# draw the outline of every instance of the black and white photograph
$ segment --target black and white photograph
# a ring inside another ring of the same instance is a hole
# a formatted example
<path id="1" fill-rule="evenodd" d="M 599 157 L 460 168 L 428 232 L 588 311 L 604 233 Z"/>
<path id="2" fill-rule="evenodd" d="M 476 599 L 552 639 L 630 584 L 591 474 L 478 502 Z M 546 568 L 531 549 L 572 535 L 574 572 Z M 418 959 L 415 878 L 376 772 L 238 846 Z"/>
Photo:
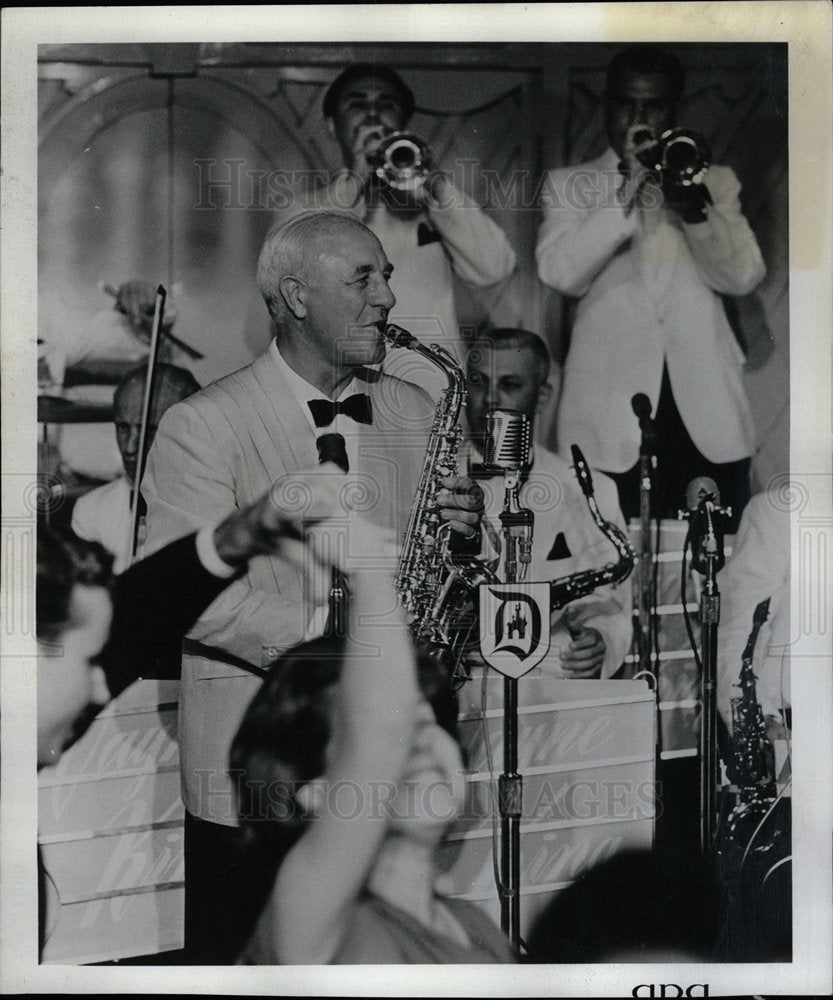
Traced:
<path id="1" fill-rule="evenodd" d="M 242 992 L 267 995 L 820 996 L 833 992 L 831 733 L 833 718 L 831 307 L 831 8 L 825 2 L 740 2 L 4 9 L 2 226 L 3 498 L 0 981 L 5 992 Z"/>

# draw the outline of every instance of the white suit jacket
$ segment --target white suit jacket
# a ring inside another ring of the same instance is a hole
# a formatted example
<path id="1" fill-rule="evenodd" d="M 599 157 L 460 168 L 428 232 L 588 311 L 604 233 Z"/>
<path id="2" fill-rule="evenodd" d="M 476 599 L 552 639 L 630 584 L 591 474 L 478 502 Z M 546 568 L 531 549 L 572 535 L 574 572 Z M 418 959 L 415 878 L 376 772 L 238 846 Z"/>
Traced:
<path id="1" fill-rule="evenodd" d="M 637 462 L 640 432 L 630 404 L 633 394 L 645 392 L 656 411 L 665 361 L 677 407 L 696 446 L 711 462 L 724 463 L 750 456 L 754 446 L 754 425 L 742 382 L 743 359 L 717 293 L 742 294 L 750 292 L 764 276 L 764 265 L 754 236 L 740 209 L 738 179 L 728 167 L 711 166 L 705 179 L 713 202 L 706 222 L 687 226 L 663 208 L 657 229 L 650 235 L 642 234 L 637 210 L 627 215 L 614 199 L 621 182 L 616 153 L 611 150 L 588 164 L 550 171 L 543 186 L 544 219 L 539 232 L 536 255 L 540 280 L 565 294 L 580 297 L 565 367 L 558 417 L 558 451 L 564 455 L 570 442 L 579 443 L 590 465 L 611 472 L 624 472 Z"/>
<path id="2" fill-rule="evenodd" d="M 283 473 L 316 468 L 319 459 L 309 422 L 267 351 L 250 365 L 223 378 L 168 410 L 160 423 L 141 488 L 148 505 L 148 552 L 153 552 L 166 543 L 204 525 L 214 525 L 230 513 L 254 502 Z M 260 557 L 210 605 L 189 634 L 183 658 L 179 734 L 184 803 L 191 814 L 230 826 L 236 824 L 236 806 L 227 770 L 229 747 L 246 707 L 262 680 L 234 663 L 235 657 L 259 667 L 264 643 L 286 649 L 303 640 L 314 609 L 305 598 L 303 575 L 294 565 L 275 557 Z M 374 407 L 374 424 L 361 427 L 359 468 L 355 470 L 363 516 L 403 534 L 424 456 L 433 407 L 427 395 L 416 387 L 370 370 L 361 370 L 356 379 L 365 382 Z"/>

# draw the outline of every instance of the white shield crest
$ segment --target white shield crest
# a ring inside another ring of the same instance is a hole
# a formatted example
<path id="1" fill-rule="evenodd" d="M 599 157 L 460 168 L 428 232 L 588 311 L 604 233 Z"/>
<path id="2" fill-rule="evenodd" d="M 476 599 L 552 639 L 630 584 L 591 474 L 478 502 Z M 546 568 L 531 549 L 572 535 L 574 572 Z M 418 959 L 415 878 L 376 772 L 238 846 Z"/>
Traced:
<path id="1" fill-rule="evenodd" d="M 524 675 L 544 659 L 550 647 L 550 586 L 548 582 L 530 583 L 481 584 L 479 590 L 480 652 L 486 662 L 505 676 L 516 679 Z"/>

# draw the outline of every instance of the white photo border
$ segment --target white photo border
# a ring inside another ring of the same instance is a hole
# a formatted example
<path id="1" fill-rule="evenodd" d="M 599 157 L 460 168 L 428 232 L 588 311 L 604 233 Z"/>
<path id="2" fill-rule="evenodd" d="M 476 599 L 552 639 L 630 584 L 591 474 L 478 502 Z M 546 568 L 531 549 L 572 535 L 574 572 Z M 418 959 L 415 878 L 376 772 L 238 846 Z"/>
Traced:
<path id="1" fill-rule="evenodd" d="M 329 42 L 333 41 L 590 42 L 787 42 L 789 47 L 791 476 L 806 484 L 833 552 L 831 377 L 831 148 L 831 6 L 824 0 L 694 3 L 440 4 L 185 7 L 5 8 L 2 13 L 2 259 L 3 537 L 8 540 L 18 477 L 36 476 L 35 349 L 37 306 L 37 45 L 50 43 L 236 41 Z M 0 974 L 3 992 L 144 992 L 275 995 L 623 996 L 640 983 L 708 984 L 709 994 L 825 994 L 831 992 L 831 884 L 833 682 L 829 662 L 819 656 L 819 637 L 793 651 L 793 818 L 795 907 L 792 963 L 760 965 L 431 967 L 239 968 L 39 966 L 37 960 L 35 693 L 35 643 L 9 630 L 9 610 L 32 600 L 32 573 L 5 567 L 0 606 L 6 614 L 0 676 L 3 722 L 0 875 L 3 891 L 0 913 Z M 831 580 L 829 558 L 812 583 L 823 589 Z"/>

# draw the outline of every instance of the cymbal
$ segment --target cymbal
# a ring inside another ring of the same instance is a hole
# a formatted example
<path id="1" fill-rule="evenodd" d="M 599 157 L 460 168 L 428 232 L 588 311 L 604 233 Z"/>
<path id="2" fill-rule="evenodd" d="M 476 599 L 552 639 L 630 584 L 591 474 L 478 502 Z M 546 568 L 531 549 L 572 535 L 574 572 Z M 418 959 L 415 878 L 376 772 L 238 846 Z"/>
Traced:
<path id="1" fill-rule="evenodd" d="M 90 402 L 82 402 L 46 395 L 37 397 L 37 418 L 39 423 L 54 423 L 58 424 L 73 423 L 94 423 L 109 422 L 113 420 L 113 404 Z"/>

